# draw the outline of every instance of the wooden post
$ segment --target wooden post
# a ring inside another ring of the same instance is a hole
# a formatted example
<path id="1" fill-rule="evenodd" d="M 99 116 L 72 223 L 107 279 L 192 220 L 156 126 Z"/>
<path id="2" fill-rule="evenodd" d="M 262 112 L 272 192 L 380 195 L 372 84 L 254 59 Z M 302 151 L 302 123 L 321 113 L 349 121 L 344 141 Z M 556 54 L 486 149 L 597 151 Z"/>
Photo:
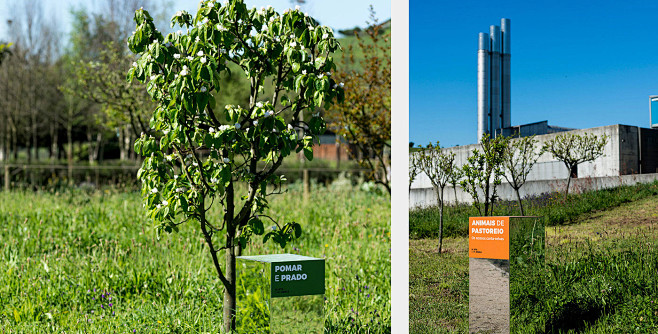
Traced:
<path id="1" fill-rule="evenodd" d="M 4 167 L 4 187 L 5 191 L 9 191 L 10 189 L 10 172 L 9 167 L 10 166 L 6 165 Z"/>

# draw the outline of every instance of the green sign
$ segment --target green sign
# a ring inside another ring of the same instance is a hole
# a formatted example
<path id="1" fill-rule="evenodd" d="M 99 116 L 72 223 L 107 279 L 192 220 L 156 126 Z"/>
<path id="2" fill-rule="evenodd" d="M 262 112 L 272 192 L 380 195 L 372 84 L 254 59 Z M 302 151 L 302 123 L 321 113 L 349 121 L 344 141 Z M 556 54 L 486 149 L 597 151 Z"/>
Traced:
<path id="1" fill-rule="evenodd" d="M 291 254 L 277 254 L 275 255 L 245 256 L 239 257 L 246 260 L 252 260 L 262 262 L 266 262 L 270 264 L 271 287 L 271 298 L 282 297 L 313 295 L 325 294 L 325 272 L 324 259 L 315 258 Z"/>

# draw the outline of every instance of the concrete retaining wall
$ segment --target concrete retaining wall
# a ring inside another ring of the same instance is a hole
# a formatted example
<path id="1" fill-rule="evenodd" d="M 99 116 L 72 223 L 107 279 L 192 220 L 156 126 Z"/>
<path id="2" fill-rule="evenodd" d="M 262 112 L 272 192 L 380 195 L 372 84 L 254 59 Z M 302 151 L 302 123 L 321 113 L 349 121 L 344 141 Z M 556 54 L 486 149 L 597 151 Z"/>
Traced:
<path id="1" fill-rule="evenodd" d="M 615 187 L 621 185 L 633 185 L 639 183 L 651 183 L 658 179 L 658 173 L 651 174 L 641 174 L 603 177 L 593 177 L 572 179 L 569 191 L 576 193 L 584 191 L 602 189 Z M 529 181 L 520 188 L 519 192 L 522 198 L 531 195 L 537 195 L 555 191 L 564 192 L 567 183 L 566 179 L 555 179 L 551 180 Z M 413 188 L 410 194 L 410 207 L 424 207 L 438 204 L 436 194 L 433 188 Z M 512 187 L 507 183 L 503 183 L 496 188 L 499 198 L 506 200 L 516 200 L 516 194 Z M 473 203 L 472 198 L 458 186 L 457 189 L 457 198 L 460 203 Z M 447 203 L 455 203 L 454 189 L 449 185 L 444 191 L 445 199 Z"/>

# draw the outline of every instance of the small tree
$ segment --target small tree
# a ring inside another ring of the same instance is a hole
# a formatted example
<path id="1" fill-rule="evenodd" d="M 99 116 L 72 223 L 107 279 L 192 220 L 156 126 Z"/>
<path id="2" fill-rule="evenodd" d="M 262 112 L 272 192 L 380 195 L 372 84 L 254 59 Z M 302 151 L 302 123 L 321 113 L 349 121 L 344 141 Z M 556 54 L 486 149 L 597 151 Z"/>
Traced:
<path id="1" fill-rule="evenodd" d="M 493 210 L 493 206 L 497 197 L 496 186 L 501 184 L 502 169 L 503 157 L 506 145 L 507 137 L 499 136 L 492 140 L 486 133 L 481 140 L 481 150 L 474 149 L 471 156 L 467 158 L 467 163 L 462 166 L 461 170 L 463 177 L 460 183 L 462 187 L 474 200 L 473 205 L 477 208 L 480 215 L 483 215 L 479 193 L 481 192 L 484 197 L 484 216 L 492 215 Z"/>
<path id="2" fill-rule="evenodd" d="M 185 28 L 186 32 L 180 31 L 164 36 L 156 29 L 148 12 L 141 9 L 135 12 L 136 31 L 129 39 L 129 48 L 139 56 L 128 73 L 128 78 L 148 82 L 147 90 L 157 104 L 150 123 L 153 135 L 144 134 L 135 142 L 135 150 L 146 157 L 138 174 L 142 182 L 145 206 L 158 231 L 176 231 L 179 225 L 189 221 L 198 225 L 208 246 L 217 275 L 225 287 L 223 303 L 224 331 L 235 330 L 236 257 L 254 235 L 264 235 L 263 243 L 270 239 L 282 246 L 301 235 L 301 226 L 296 222 L 281 223 L 266 214 L 269 196 L 280 191 L 284 178 L 274 175 L 286 156 L 302 151 L 309 160 L 313 158 L 313 143 L 324 130 L 325 123 L 315 109 L 319 107 L 329 108 L 332 101 L 343 96 L 343 91 L 327 74 L 335 68 L 331 55 L 339 46 L 330 28 L 318 25 L 316 21 L 298 10 L 288 10 L 281 15 L 271 8 L 247 9 L 243 0 L 232 0 L 224 2 L 203 1 L 195 18 L 181 10 L 172 19 L 172 23 Z M 250 82 L 249 105 L 215 105 L 215 94 L 221 94 L 220 76 L 225 74 L 229 62 L 239 66 Z M 223 217 L 211 217 L 208 213 L 213 204 L 222 205 Z M 261 96 L 266 82 L 274 87 L 272 96 Z M 223 270 L 218 255 L 225 250 L 225 265 Z M 272 228 L 264 229 L 265 220 L 272 221 Z"/>
<path id="3" fill-rule="evenodd" d="M 455 159 L 455 154 L 451 152 L 445 154 L 441 152 L 441 147 L 437 141 L 436 147 L 430 144 L 419 152 L 420 155 L 419 160 L 420 170 L 427 175 L 431 182 L 436 193 L 440 211 L 438 251 L 440 255 L 442 250 L 443 228 L 444 190 L 456 168 L 454 163 Z"/>
<path id="4" fill-rule="evenodd" d="M 537 152 L 535 148 L 537 141 L 533 136 L 527 137 L 523 137 L 519 139 L 512 139 L 508 140 L 503 159 L 503 165 L 506 172 L 503 176 L 515 191 L 521 212 L 521 215 L 525 215 L 520 195 L 519 190 L 524 184 L 530 171 L 535 164 L 541 152 Z"/>
<path id="5" fill-rule="evenodd" d="M 567 185 L 565 191 L 565 201 L 567 197 L 572 176 L 577 170 L 577 166 L 582 163 L 593 161 L 599 157 L 603 156 L 603 150 L 608 141 L 609 137 L 606 135 L 600 136 L 588 133 L 582 135 L 571 133 L 563 133 L 544 143 L 543 150 L 551 153 L 554 158 L 564 163 L 568 171 Z"/>
<path id="6" fill-rule="evenodd" d="M 368 178 L 379 184 L 383 185 L 390 195 L 391 190 L 390 185 L 391 180 L 390 171 L 391 127 L 391 64 L 390 33 L 383 34 L 382 25 L 378 24 L 372 6 L 370 8 L 372 25 L 360 34 L 355 34 L 357 42 L 355 47 L 350 44 L 342 58 L 341 69 L 335 73 L 336 80 L 344 82 L 346 95 L 345 102 L 328 111 L 331 128 L 346 139 L 354 147 L 349 152 L 352 157 L 357 160 L 361 166 L 368 170 Z"/>
<path id="7" fill-rule="evenodd" d="M 411 191 L 411 186 L 414 181 L 419 173 L 421 172 L 420 167 L 420 162 L 421 152 L 416 153 L 412 152 L 409 152 L 409 171 L 408 169 L 409 175 L 409 194 Z"/>

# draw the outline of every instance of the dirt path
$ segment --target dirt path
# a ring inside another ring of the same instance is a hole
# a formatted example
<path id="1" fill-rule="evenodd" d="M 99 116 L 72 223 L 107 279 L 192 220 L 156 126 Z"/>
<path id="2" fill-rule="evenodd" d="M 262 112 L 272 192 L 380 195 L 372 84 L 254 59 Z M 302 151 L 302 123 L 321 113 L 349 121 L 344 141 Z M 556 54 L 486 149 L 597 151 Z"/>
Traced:
<path id="1" fill-rule="evenodd" d="M 469 311 L 470 333 L 509 333 L 509 315 L 510 311 L 509 306 L 509 262 L 507 262 L 507 271 L 493 264 L 491 260 L 483 259 L 469 258 L 470 273 L 469 278 L 470 282 L 469 287 Z"/>

